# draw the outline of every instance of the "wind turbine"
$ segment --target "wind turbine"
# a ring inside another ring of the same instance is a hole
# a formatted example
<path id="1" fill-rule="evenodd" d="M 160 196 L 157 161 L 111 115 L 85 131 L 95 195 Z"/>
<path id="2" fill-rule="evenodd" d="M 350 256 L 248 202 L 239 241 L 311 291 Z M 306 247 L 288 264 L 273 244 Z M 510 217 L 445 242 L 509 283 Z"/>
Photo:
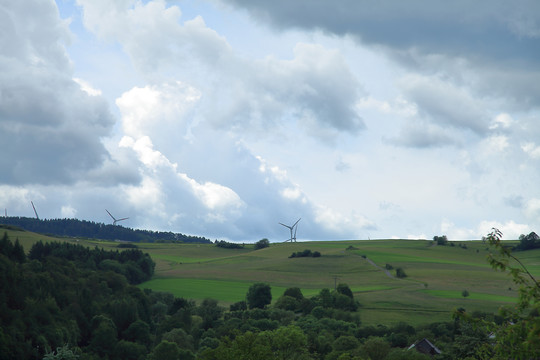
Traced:
<path id="1" fill-rule="evenodd" d="M 129 219 L 129 217 L 117 219 L 106 209 L 105 209 L 108 214 L 110 215 L 113 220 L 113 226 L 117 224 L 117 222 L 122 221 L 128 219 Z"/>
<path id="2" fill-rule="evenodd" d="M 285 241 L 297 242 L 296 241 L 297 223 L 302 219 L 300 218 L 291 226 L 286 225 L 282 223 L 278 223 L 281 225 L 289 229 L 290 230 L 291 238 Z M 294 229 L 294 233 L 293 235 L 293 231 Z"/>
<path id="3" fill-rule="evenodd" d="M 31 201 L 32 206 L 37 220 L 39 220 L 39 216 L 38 215 L 35 207 L 33 203 L 33 201 Z"/>

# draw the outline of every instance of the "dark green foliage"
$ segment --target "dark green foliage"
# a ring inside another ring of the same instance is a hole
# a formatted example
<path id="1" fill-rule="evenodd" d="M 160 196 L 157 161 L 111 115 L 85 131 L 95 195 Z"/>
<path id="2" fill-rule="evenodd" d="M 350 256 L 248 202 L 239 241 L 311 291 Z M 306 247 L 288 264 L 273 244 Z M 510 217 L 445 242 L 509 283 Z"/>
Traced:
<path id="1" fill-rule="evenodd" d="M 214 327 L 215 323 L 221 318 L 223 313 L 225 309 L 219 306 L 217 300 L 206 298 L 208 299 L 204 299 L 201 305 L 195 309 L 195 313 L 201 317 L 203 321 L 202 325 L 205 330 L 210 329 L 208 328 Z"/>
<path id="2" fill-rule="evenodd" d="M 306 249 L 303 251 L 295 252 L 290 255 L 289 258 L 309 257 L 320 257 L 321 255 L 319 251 L 312 252 L 311 250 L 307 249 Z"/>
<path id="3" fill-rule="evenodd" d="M 388 354 L 390 350 L 390 345 L 387 341 L 382 338 L 376 337 L 371 337 L 365 341 L 362 347 L 364 353 L 368 355 L 371 360 L 383 360 Z"/>
<path id="4" fill-rule="evenodd" d="M 152 231 L 126 228 L 122 226 L 99 223 L 75 219 L 41 219 L 22 217 L 2 217 L 1 222 L 5 224 L 15 225 L 26 230 L 46 234 L 50 234 L 55 236 L 78 237 L 107 240 L 116 240 L 136 242 L 172 242 L 195 243 L 212 243 L 209 239 L 202 237 L 186 235 L 179 233 Z"/>
<path id="5" fill-rule="evenodd" d="M 180 355 L 180 349 L 177 344 L 166 340 L 163 340 L 157 345 L 149 356 L 149 359 L 154 360 L 178 360 Z"/>
<path id="6" fill-rule="evenodd" d="M 462 292 L 462 296 L 465 298 L 469 296 L 470 295 L 468 291 L 469 290 L 463 290 Z"/>
<path id="7" fill-rule="evenodd" d="M 245 301 L 241 301 L 234 303 L 230 305 L 230 311 L 240 311 L 247 310 L 247 302 Z"/>
<path id="8" fill-rule="evenodd" d="M 22 263 L 26 261 L 26 256 L 23 248 L 18 239 L 17 238 L 14 244 L 11 243 L 6 232 L 4 234 L 0 240 L 0 254 L 4 255 L 15 262 Z"/>
<path id="9" fill-rule="evenodd" d="M 292 287 L 286 289 L 283 295 L 285 296 L 289 296 L 294 298 L 297 300 L 302 300 L 304 297 L 302 293 L 300 288 L 296 287 Z"/>
<path id="10" fill-rule="evenodd" d="M 520 243 L 516 246 L 516 250 L 523 250 L 521 251 L 536 249 L 536 248 L 540 248 L 540 237 L 534 232 L 532 232 L 527 235 L 523 235 L 523 234 L 519 236 Z"/>
<path id="11" fill-rule="evenodd" d="M 353 294 L 351 290 L 348 285 L 343 283 L 339 283 L 337 286 L 336 291 L 341 294 L 345 295 L 350 298 L 353 299 Z"/>
<path id="12" fill-rule="evenodd" d="M 448 239 L 446 235 L 438 236 L 437 235 L 433 237 L 433 241 L 438 245 L 447 245 L 448 241 Z"/>
<path id="13" fill-rule="evenodd" d="M 403 268 L 399 267 L 397 268 L 396 269 L 396 277 L 399 278 L 403 278 L 407 277 L 407 276 Z"/>
<path id="14" fill-rule="evenodd" d="M 121 243 L 116 247 L 121 248 L 137 248 L 139 247 L 135 244 L 131 243 Z"/>
<path id="15" fill-rule="evenodd" d="M 137 249 L 127 249 L 123 251 L 106 251 L 98 248 L 92 249 L 81 245 L 64 242 L 52 242 L 44 243 L 41 240 L 33 245 L 29 252 L 28 258 L 31 260 L 37 260 L 42 261 L 47 257 L 54 257 L 75 262 L 79 268 L 89 268 L 94 269 L 95 266 L 103 270 L 112 271 L 125 276 L 131 284 L 138 284 L 150 279 L 154 272 L 155 264 L 149 255 Z"/>
<path id="16" fill-rule="evenodd" d="M 244 248 L 244 245 L 242 244 L 233 243 L 227 242 L 223 240 L 219 241 L 216 240 L 215 245 L 218 247 L 229 249 L 240 249 Z"/>
<path id="17" fill-rule="evenodd" d="M 271 303 L 272 298 L 271 289 L 270 285 L 263 283 L 256 283 L 251 285 L 246 296 L 246 298 L 249 309 L 258 308 L 262 309 L 267 305 Z"/>
<path id="18" fill-rule="evenodd" d="M 393 270 L 394 268 L 393 266 L 387 263 L 385 266 L 385 269 L 388 270 Z"/>
<path id="19" fill-rule="evenodd" d="M 55 350 L 57 351 L 53 351 L 47 354 L 43 357 L 43 360 L 75 360 L 79 358 L 79 356 L 74 353 L 67 345 L 63 345 L 65 346 L 59 347 Z"/>
<path id="20" fill-rule="evenodd" d="M 255 250 L 262 249 L 270 246 L 270 243 L 268 239 L 264 238 L 256 242 L 254 246 Z"/>

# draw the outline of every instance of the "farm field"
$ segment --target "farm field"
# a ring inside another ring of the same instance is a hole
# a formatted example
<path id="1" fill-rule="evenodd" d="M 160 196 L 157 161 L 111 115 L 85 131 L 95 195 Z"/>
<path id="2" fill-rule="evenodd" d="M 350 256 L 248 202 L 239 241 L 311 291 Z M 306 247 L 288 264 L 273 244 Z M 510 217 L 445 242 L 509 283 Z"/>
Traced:
<path id="1" fill-rule="evenodd" d="M 250 285 L 256 282 L 270 283 L 274 302 L 289 287 L 300 287 L 305 297 L 314 296 L 323 288 L 333 289 L 336 283 L 347 283 L 362 306 L 359 311 L 363 324 L 368 325 L 384 324 L 389 325 L 402 321 L 415 325 L 440 321 L 450 321 L 452 312 L 459 307 L 472 311 L 496 312 L 500 306 L 512 304 L 517 297 L 517 288 L 508 275 L 492 270 L 486 260 L 489 249 L 480 241 L 455 242 L 455 246 L 434 246 L 431 240 L 352 240 L 338 241 L 286 243 L 275 243 L 264 249 L 254 250 L 253 245 L 247 245 L 242 249 L 228 249 L 217 247 L 212 244 L 164 244 L 148 243 L 136 244 L 143 251 L 149 253 L 156 263 L 155 278 L 139 286 L 157 291 L 168 291 L 179 297 L 189 298 L 198 301 L 208 297 L 219 300 L 221 305 L 225 306 L 243 299 Z M 27 232 L 7 230 L 11 239 L 19 238 L 26 250 L 39 239 L 46 241 L 55 240 L 75 242 L 84 245 L 114 249 L 119 243 L 82 239 L 57 239 Z M 515 253 L 536 277 L 540 277 L 540 250 Z M 288 258 L 291 253 L 305 250 L 320 251 L 322 256 L 318 258 Z M 395 270 L 385 271 L 386 263 L 395 268 L 402 267 L 407 275 L 405 279 L 396 279 Z M 464 289 L 470 294 L 465 299 L 462 295 Z"/>

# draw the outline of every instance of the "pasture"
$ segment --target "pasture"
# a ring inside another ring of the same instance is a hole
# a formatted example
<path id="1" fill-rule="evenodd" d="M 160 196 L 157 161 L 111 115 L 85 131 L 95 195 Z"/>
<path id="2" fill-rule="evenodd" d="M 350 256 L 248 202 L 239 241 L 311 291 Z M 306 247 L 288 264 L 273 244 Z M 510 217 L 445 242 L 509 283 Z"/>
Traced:
<path id="1" fill-rule="evenodd" d="M 507 274 L 494 271 L 485 260 L 490 250 L 480 241 L 455 242 L 455 246 L 434 246 L 432 241 L 418 240 L 352 240 L 336 241 L 287 243 L 273 243 L 270 247 L 258 250 L 247 244 L 241 249 L 228 249 L 217 247 L 212 244 L 169 244 L 145 243 L 136 245 L 143 251 L 149 253 L 156 263 L 155 278 L 139 286 L 157 291 L 168 291 L 179 297 L 194 299 L 198 302 L 207 297 L 216 299 L 224 306 L 243 300 L 250 285 L 256 282 L 270 283 L 274 302 L 289 287 L 300 287 L 305 297 L 315 296 L 323 287 L 333 289 L 336 283 L 347 283 L 362 306 L 359 310 L 362 321 L 365 325 L 392 324 L 402 321 L 414 325 L 451 320 L 451 313 L 458 308 L 494 312 L 502 305 L 512 305 L 517 297 L 517 287 Z M 536 277 L 540 277 L 540 250 L 515 253 Z M 39 239 L 48 241 L 57 239 L 27 232 L 7 230 L 11 239 L 19 238 L 26 250 Z M 76 242 L 83 245 L 115 249 L 118 243 L 84 239 L 73 239 L 61 238 L 60 241 Z M 290 254 L 305 249 L 321 252 L 322 257 L 288 258 Z M 399 267 L 403 268 L 408 277 L 401 279 L 395 278 L 395 270 Z M 387 263 L 395 268 L 389 272 L 391 277 L 384 269 Z M 461 296 L 464 289 L 470 293 L 468 297 Z"/>

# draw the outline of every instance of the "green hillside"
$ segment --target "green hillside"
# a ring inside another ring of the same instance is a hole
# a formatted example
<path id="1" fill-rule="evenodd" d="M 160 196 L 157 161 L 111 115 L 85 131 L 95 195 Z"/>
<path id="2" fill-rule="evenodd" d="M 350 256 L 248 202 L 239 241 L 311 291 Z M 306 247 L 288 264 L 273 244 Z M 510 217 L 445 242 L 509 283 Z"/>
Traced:
<path id="1" fill-rule="evenodd" d="M 287 287 L 300 287 L 305 296 L 315 295 L 323 288 L 333 289 L 336 283 L 347 283 L 362 306 L 359 310 L 363 324 L 394 324 L 402 320 L 415 325 L 450 320 L 453 310 L 461 307 L 471 311 L 477 310 L 495 313 L 501 305 L 510 304 L 517 298 L 517 288 L 508 275 L 494 271 L 487 263 L 486 256 L 489 252 L 488 246 L 480 241 L 454 242 L 454 246 L 434 246 L 432 241 L 410 240 L 377 240 L 357 241 L 338 241 L 271 244 L 268 248 L 254 250 L 253 245 L 247 245 L 242 249 L 228 249 L 217 247 L 212 244 L 166 244 L 144 243 L 138 244 L 139 249 L 150 254 L 156 264 L 154 279 L 140 285 L 139 287 L 171 292 L 176 296 L 190 298 L 200 301 L 208 297 L 218 299 L 224 306 L 244 299 L 249 286 L 255 282 L 266 282 L 272 286 L 274 301 L 278 298 Z M 540 249 L 515 253 L 535 276 L 540 276 Z M 13 239 L 18 238 L 26 249 L 40 239 L 47 241 L 56 239 L 28 232 L 1 229 Z M 92 247 L 115 248 L 119 243 L 79 239 L 64 239 L 60 241 L 75 241 Z M 322 257 L 288 258 L 291 253 L 304 250 L 320 251 Z M 408 277 L 401 279 L 395 277 L 395 268 L 402 268 Z M 393 270 L 385 271 L 386 264 L 392 265 Z M 462 295 L 464 289 L 470 294 L 465 299 Z"/>

